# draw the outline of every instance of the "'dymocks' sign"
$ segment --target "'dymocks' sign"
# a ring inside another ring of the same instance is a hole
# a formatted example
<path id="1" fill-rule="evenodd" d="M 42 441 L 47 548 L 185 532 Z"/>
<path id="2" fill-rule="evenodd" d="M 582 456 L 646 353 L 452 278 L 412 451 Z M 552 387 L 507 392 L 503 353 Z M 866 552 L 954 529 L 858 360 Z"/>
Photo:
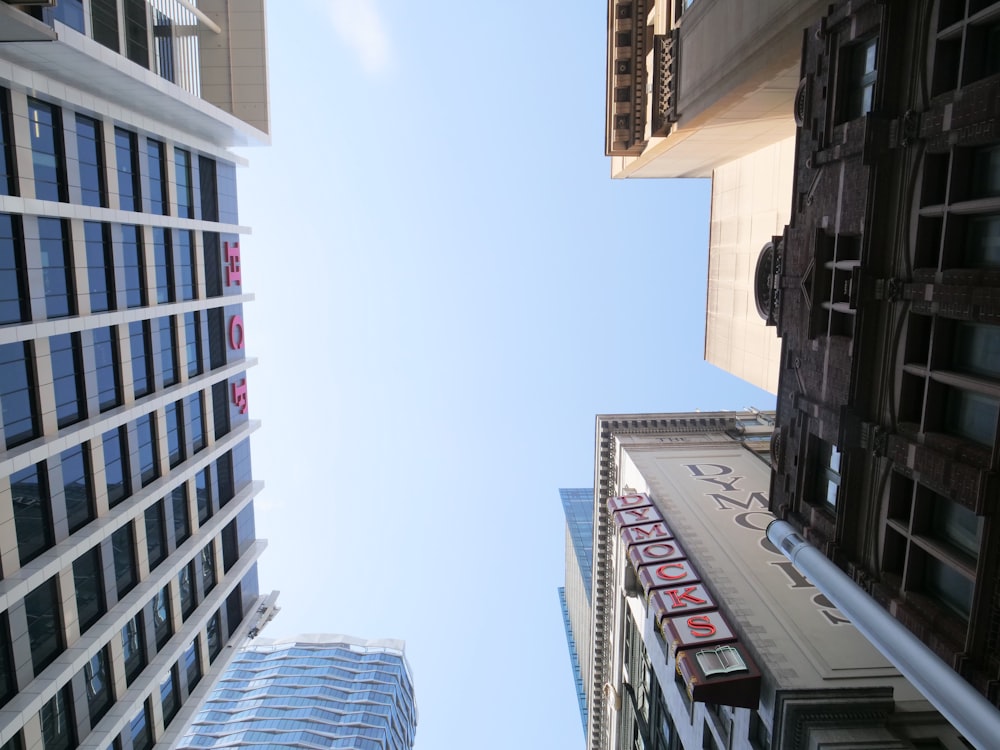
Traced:
<path id="1" fill-rule="evenodd" d="M 757 707 L 760 696 L 760 673 L 744 646 L 738 639 L 704 586 L 697 570 L 686 555 L 657 508 L 645 493 L 609 498 L 608 506 L 637 577 L 645 593 L 656 622 L 676 659 L 677 669 L 685 681 L 691 700 L 751 708 Z"/>

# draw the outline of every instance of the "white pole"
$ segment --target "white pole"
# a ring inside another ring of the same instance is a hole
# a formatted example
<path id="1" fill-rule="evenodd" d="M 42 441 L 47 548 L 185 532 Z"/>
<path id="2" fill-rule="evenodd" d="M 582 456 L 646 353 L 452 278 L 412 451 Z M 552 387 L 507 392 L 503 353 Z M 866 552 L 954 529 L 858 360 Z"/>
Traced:
<path id="1" fill-rule="evenodd" d="M 965 738 L 980 750 L 991 750 L 1000 744 L 1000 711 L 866 593 L 846 574 L 816 548 L 809 544 L 786 521 L 774 520 L 768 525 L 766 536 L 793 564 L 803 575 L 807 576 L 868 639 L 938 710 Z"/>

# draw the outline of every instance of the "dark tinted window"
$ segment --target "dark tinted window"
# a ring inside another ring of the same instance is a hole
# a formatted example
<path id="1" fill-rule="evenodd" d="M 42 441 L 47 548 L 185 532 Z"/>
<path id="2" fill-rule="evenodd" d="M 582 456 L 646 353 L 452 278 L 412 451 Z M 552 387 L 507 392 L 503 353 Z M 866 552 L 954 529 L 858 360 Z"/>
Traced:
<path id="1" fill-rule="evenodd" d="M 157 320 L 160 355 L 160 364 L 163 377 L 163 383 L 165 387 L 176 384 L 179 380 L 179 373 L 176 360 L 176 337 L 175 324 L 173 316 L 167 316 Z"/>
<path id="2" fill-rule="evenodd" d="M 127 684 L 131 684 L 145 666 L 146 660 L 142 628 L 141 613 L 127 622 L 121 632 L 124 660 L 125 675 Z"/>
<path id="3" fill-rule="evenodd" d="M 179 573 L 178 578 L 182 618 L 186 620 L 194 610 L 196 605 L 196 592 L 194 586 L 194 582 L 193 563 L 189 563 L 183 567 Z"/>
<path id="4" fill-rule="evenodd" d="M 151 570 L 164 560 L 167 554 L 166 531 L 162 501 L 160 501 L 146 509 L 145 514 L 146 539 L 149 564 Z"/>
<path id="5" fill-rule="evenodd" d="M 76 128 L 78 159 L 80 174 L 80 182 L 83 204 L 97 207 L 106 206 L 101 129 L 100 123 L 94 119 L 77 114 L 76 119 Z"/>
<path id="6" fill-rule="evenodd" d="M 217 581 L 215 567 L 215 552 L 213 543 L 210 543 L 202 549 L 201 554 L 203 592 L 206 596 L 215 586 Z"/>
<path id="7" fill-rule="evenodd" d="M 84 389 L 81 376 L 82 370 L 81 362 L 82 358 L 79 343 L 79 334 L 60 334 L 49 338 L 54 390 L 55 394 L 57 422 L 60 428 L 76 422 L 85 416 Z"/>
<path id="8" fill-rule="evenodd" d="M 16 195 L 15 162 L 13 142 L 11 138 L 11 126 L 9 93 L 7 89 L 0 88 L 0 194 L 11 195 Z"/>
<path id="9" fill-rule="evenodd" d="M 41 250 L 42 271 L 46 305 L 46 314 L 48 318 L 65 317 L 75 312 L 72 279 L 72 267 L 64 221 L 52 218 L 38 218 L 38 225 Z"/>
<path id="10" fill-rule="evenodd" d="M 76 599 L 81 635 L 94 624 L 106 610 L 100 552 L 99 548 L 95 547 L 82 555 L 73 563 L 73 570 L 76 592 Z"/>
<path id="11" fill-rule="evenodd" d="M 94 222 L 84 222 L 84 228 L 87 263 L 89 292 L 91 312 L 100 312 L 116 308 L 114 290 L 114 265 L 111 242 L 110 225 Z"/>
<path id="12" fill-rule="evenodd" d="M 183 416 L 182 409 L 182 402 L 178 401 L 166 405 L 165 410 L 166 434 L 167 438 L 168 458 L 171 468 L 183 461 L 185 457 L 184 438 L 182 423 Z"/>
<path id="13" fill-rule="evenodd" d="M 6 445 L 8 449 L 34 438 L 38 433 L 38 424 L 34 393 L 34 381 L 29 344 L 20 342 L 0 345 L 0 400 Z"/>
<path id="14" fill-rule="evenodd" d="M 192 452 L 196 453 L 204 448 L 206 443 L 204 429 L 202 413 L 202 392 L 196 392 L 188 397 L 186 401 L 186 413 L 187 423 L 191 437 Z"/>
<path id="15" fill-rule="evenodd" d="M 158 649 L 162 649 L 163 645 L 167 642 L 172 634 L 172 627 L 170 609 L 170 595 L 168 586 L 164 586 L 153 599 L 153 621 L 155 632 L 155 638 Z"/>
<path id="16" fill-rule="evenodd" d="M 100 649 L 84 667 L 83 673 L 86 689 L 91 729 L 106 713 L 113 701 L 106 649 Z"/>
<path id="17" fill-rule="evenodd" d="M 180 704 L 175 674 L 176 667 L 172 667 L 160 683 L 160 698 L 161 702 L 164 726 L 169 726 L 170 721 L 173 719 L 177 712 Z"/>
<path id="18" fill-rule="evenodd" d="M 81 528 L 94 518 L 93 501 L 89 478 L 90 474 L 88 468 L 89 452 L 84 442 L 61 453 L 61 465 L 67 522 L 71 533 Z"/>
<path id="19" fill-rule="evenodd" d="M 200 312 L 195 312 L 184 313 L 185 343 L 185 349 L 188 377 L 194 377 L 202 373 L 201 339 Z"/>
<path id="20" fill-rule="evenodd" d="M 46 464 L 42 462 L 28 467 L 10 475 L 13 510 L 20 562 L 22 566 L 52 546 L 54 542 L 48 488 L 46 480 Z"/>
<path id="21" fill-rule="evenodd" d="M 165 147 L 162 142 L 150 139 L 147 142 L 147 152 L 148 174 L 150 189 L 151 211 L 157 214 L 169 214 L 169 203 L 167 192 L 167 183 L 165 171 Z"/>
<path id="22" fill-rule="evenodd" d="M 69 750 L 76 747 L 75 730 L 75 720 L 72 712 L 73 704 L 71 689 L 68 685 L 58 691 L 55 696 L 42 706 L 39 716 L 42 732 L 43 750 Z"/>
<path id="23" fill-rule="evenodd" d="M 118 23 L 117 4 L 116 0 L 91 0 L 91 15 L 94 40 L 118 53 L 119 50 Z"/>
<path id="24" fill-rule="evenodd" d="M 159 475 L 159 465 L 155 435 L 156 431 L 154 418 L 152 414 L 147 414 L 136 420 L 139 463 L 142 485 L 145 486 L 156 479 Z"/>
<path id="25" fill-rule="evenodd" d="M 178 286 L 181 300 L 190 300 L 195 298 L 196 294 L 194 273 L 195 263 L 194 232 L 187 230 L 177 230 L 175 235 L 176 239 L 176 267 L 178 271 Z"/>
<path id="26" fill-rule="evenodd" d="M 145 304 L 145 294 L 143 248 L 141 228 L 133 225 L 122 225 L 123 243 L 123 260 L 126 300 L 126 306 L 130 308 L 141 306 Z"/>
<path id="27" fill-rule="evenodd" d="M 195 218 L 194 213 L 193 183 L 192 176 L 192 162 L 190 152 L 177 148 L 174 150 L 178 209 L 178 215 L 183 218 Z"/>
<path id="28" fill-rule="evenodd" d="M 19 322 L 27 319 L 30 312 L 26 290 L 27 286 L 23 250 L 20 217 L 0 213 L 0 324 Z"/>
<path id="29" fill-rule="evenodd" d="M 149 337 L 149 321 L 136 321 L 129 324 L 129 331 L 133 388 L 135 397 L 139 398 L 153 391 L 152 364 Z"/>
<path id="30" fill-rule="evenodd" d="M 206 631 L 208 644 L 209 660 L 211 664 L 221 651 L 223 643 L 221 620 L 221 612 L 217 611 L 208 622 Z"/>
<path id="31" fill-rule="evenodd" d="M 187 489 L 187 484 L 183 483 L 171 492 L 171 499 L 173 510 L 173 519 L 175 543 L 178 546 L 184 542 L 191 534 L 190 516 L 189 511 Z"/>
<path id="32" fill-rule="evenodd" d="M 13 695 L 17 693 L 16 675 L 10 650 L 11 642 L 7 616 L 5 612 L 0 617 L 0 706 L 6 704 Z M 8 750 L 8 745 L 2 745 L 0 750 Z M 19 743 L 16 747 L 20 747 Z"/>
<path id="33" fill-rule="evenodd" d="M 109 505 L 113 507 L 131 494 L 130 476 L 127 461 L 128 452 L 125 428 L 120 428 L 105 432 L 102 437 L 105 467 L 105 475 Z"/>
<path id="34" fill-rule="evenodd" d="M 57 584 L 57 580 L 54 576 L 24 597 L 33 668 L 36 676 L 62 652 L 61 625 L 58 614 L 61 610 Z"/>
<path id="35" fill-rule="evenodd" d="M 134 587 L 138 579 L 136 565 L 134 539 L 132 525 L 129 523 L 113 532 L 111 537 L 114 559 L 117 591 L 119 600 Z"/>
<path id="36" fill-rule="evenodd" d="M 201 677 L 202 673 L 200 664 L 198 642 L 194 640 L 184 654 L 183 660 L 187 674 L 188 687 L 189 691 L 197 684 Z"/>
<path id="37" fill-rule="evenodd" d="M 206 468 L 196 474 L 195 478 L 199 525 L 203 525 L 213 514 L 212 493 L 209 469 Z"/>
<path id="38" fill-rule="evenodd" d="M 156 226 L 153 230 L 153 246 L 155 289 L 155 296 L 157 303 L 165 303 L 174 301 L 173 286 L 173 269 L 171 239 L 170 230 Z"/>
<path id="39" fill-rule="evenodd" d="M 126 48 L 126 54 L 129 59 L 145 68 L 149 68 L 149 54 L 148 45 L 146 0 L 124 0 L 124 21 Z"/>
<path id="40" fill-rule="evenodd" d="M 121 403 L 121 393 L 119 373 L 117 358 L 117 333 L 115 327 L 93 329 L 94 353 L 99 402 L 99 407 L 102 412 L 115 407 Z"/>
<path id="41" fill-rule="evenodd" d="M 28 112 L 35 186 L 35 197 L 41 200 L 58 201 L 66 199 L 65 190 L 65 169 L 63 161 L 63 147 L 60 112 L 59 108 L 28 97 Z"/>
<path id="42" fill-rule="evenodd" d="M 139 179 L 137 134 L 119 128 L 115 128 L 115 140 L 120 206 L 121 210 L 134 211 L 141 211 L 141 196 Z"/>
<path id="43" fill-rule="evenodd" d="M 219 215 L 218 193 L 215 161 L 205 156 L 199 156 L 198 161 L 200 196 L 202 219 L 208 221 L 219 222 Z"/>

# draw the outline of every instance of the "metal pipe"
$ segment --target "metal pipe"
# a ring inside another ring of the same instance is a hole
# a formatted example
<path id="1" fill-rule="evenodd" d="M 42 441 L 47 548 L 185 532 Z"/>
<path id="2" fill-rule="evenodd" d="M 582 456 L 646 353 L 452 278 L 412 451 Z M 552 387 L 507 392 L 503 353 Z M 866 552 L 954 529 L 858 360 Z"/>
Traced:
<path id="1" fill-rule="evenodd" d="M 221 34 L 221 28 L 202 11 L 196 7 L 193 3 L 188 0 L 176 0 L 180 5 L 195 15 L 204 25 L 217 34 Z"/>
<path id="2" fill-rule="evenodd" d="M 981 750 L 995 748 L 1000 737 L 1000 711 L 866 593 L 846 574 L 816 548 L 809 544 L 785 521 L 773 520 L 766 530 L 767 538 L 824 594 L 851 620 L 854 625 L 937 709 L 968 741 Z"/>

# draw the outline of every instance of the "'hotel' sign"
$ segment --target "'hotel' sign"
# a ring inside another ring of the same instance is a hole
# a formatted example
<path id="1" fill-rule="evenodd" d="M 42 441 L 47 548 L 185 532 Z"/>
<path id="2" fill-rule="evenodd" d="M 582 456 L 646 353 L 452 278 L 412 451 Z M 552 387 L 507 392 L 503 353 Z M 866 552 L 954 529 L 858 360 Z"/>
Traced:
<path id="1" fill-rule="evenodd" d="M 608 507 L 660 630 L 675 657 L 677 670 L 684 680 L 692 700 L 755 709 L 759 704 L 761 675 L 744 645 L 740 643 L 709 593 L 701 583 L 700 575 L 686 555 L 657 508 L 645 494 L 609 498 Z"/>

